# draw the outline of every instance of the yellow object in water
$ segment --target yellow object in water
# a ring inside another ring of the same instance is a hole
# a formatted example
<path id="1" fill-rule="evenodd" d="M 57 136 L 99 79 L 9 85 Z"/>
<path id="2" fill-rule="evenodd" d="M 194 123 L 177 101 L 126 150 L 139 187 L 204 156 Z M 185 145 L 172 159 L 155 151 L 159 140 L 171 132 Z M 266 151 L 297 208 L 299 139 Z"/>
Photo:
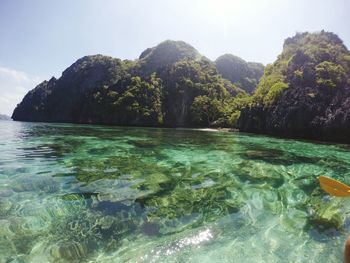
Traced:
<path id="1" fill-rule="evenodd" d="M 343 197 L 350 196 L 350 186 L 349 186 L 338 181 L 324 176 L 320 176 L 319 179 L 320 185 L 322 189 L 331 195 L 339 197 Z"/>

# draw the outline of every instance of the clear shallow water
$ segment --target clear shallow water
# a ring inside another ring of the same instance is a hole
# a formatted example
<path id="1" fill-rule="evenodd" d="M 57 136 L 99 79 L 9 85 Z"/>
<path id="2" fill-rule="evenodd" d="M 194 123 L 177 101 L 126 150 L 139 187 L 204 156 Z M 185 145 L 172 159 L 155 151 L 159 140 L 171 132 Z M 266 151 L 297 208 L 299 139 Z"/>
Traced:
<path id="1" fill-rule="evenodd" d="M 329 176 L 350 184 L 350 154 L 348 146 L 314 143 L 232 133 L 185 130 L 108 127 L 79 125 L 24 123 L 1 121 L 0 129 L 0 262 L 223 262 L 342 262 L 342 253 L 344 239 L 350 231 L 350 199 L 331 198 L 319 188 L 317 178 L 321 175 Z"/>

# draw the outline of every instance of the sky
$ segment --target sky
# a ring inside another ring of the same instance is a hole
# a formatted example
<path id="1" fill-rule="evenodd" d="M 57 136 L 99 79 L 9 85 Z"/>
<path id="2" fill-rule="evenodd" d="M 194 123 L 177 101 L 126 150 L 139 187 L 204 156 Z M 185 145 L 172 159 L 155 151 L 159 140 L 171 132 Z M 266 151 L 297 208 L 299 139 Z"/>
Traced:
<path id="1" fill-rule="evenodd" d="M 282 50 L 283 41 L 297 32 L 326 30 L 338 34 L 343 40 L 346 46 L 350 47 L 349 15 L 350 7 L 350 0 L 124 0 L 62 0 L 58 1 L 44 0 L 0 0 L 0 113 L 11 115 L 15 107 L 22 99 L 25 94 L 43 80 L 61 76 L 62 71 L 84 55 L 101 54 L 126 59 L 136 59 L 142 51 L 168 39 L 186 41 L 207 57 L 214 60 L 222 54 L 229 53 L 239 56 L 248 61 L 261 62 L 265 64 L 272 63 Z"/>

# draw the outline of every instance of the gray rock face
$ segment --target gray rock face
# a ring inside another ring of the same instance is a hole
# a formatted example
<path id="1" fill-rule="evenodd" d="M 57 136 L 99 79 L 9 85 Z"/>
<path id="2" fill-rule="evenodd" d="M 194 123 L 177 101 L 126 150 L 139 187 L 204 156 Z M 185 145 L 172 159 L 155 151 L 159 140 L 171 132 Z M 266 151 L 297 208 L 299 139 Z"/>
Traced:
<path id="1" fill-rule="evenodd" d="M 159 73 L 168 67 L 177 62 L 183 59 L 194 60 L 200 59 L 202 57 L 196 49 L 190 45 L 182 41 L 175 41 L 167 40 L 163 42 L 152 48 L 149 48 L 142 52 L 139 58 L 141 72 L 146 75 L 155 72 Z"/>
<path id="2" fill-rule="evenodd" d="M 285 91 L 275 105 L 268 109 L 262 106 L 243 109 L 237 124 L 238 128 L 242 131 L 294 138 L 299 138 L 350 143 L 350 87 L 344 87 L 340 90 L 327 93 L 320 92 L 312 88 L 295 87 Z"/>
<path id="3" fill-rule="evenodd" d="M 82 113 L 85 107 L 84 100 L 89 93 L 96 88 L 111 85 L 115 83 L 120 79 L 120 75 L 122 71 L 121 66 L 121 60 L 99 55 L 82 57 L 62 73 L 62 77 L 58 79 L 53 77 L 49 81 L 45 81 L 40 84 L 34 89 L 27 93 L 23 100 L 16 108 L 12 116 L 14 120 L 27 121 L 71 122 L 79 122 L 79 117 Z"/>

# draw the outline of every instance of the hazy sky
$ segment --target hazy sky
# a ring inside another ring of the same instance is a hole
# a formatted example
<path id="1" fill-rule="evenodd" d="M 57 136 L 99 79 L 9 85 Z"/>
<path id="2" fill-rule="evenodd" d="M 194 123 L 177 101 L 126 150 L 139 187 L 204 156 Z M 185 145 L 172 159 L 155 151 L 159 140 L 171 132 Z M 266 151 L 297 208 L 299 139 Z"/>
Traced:
<path id="1" fill-rule="evenodd" d="M 261 62 L 265 64 L 273 62 L 282 49 L 284 39 L 301 31 L 319 31 L 323 29 L 337 33 L 349 48 L 350 44 L 349 18 L 350 0 L 124 0 L 62 0 L 58 1 L 42 0 L 0 0 L 0 113 L 11 115 L 14 108 L 21 100 L 25 93 L 43 80 L 52 76 L 59 77 L 62 71 L 80 57 L 98 53 L 124 59 L 136 59 L 145 48 L 153 46 L 166 39 L 183 40 L 191 44 L 204 55 L 213 60 L 225 53 L 231 53 L 250 61 Z"/>

